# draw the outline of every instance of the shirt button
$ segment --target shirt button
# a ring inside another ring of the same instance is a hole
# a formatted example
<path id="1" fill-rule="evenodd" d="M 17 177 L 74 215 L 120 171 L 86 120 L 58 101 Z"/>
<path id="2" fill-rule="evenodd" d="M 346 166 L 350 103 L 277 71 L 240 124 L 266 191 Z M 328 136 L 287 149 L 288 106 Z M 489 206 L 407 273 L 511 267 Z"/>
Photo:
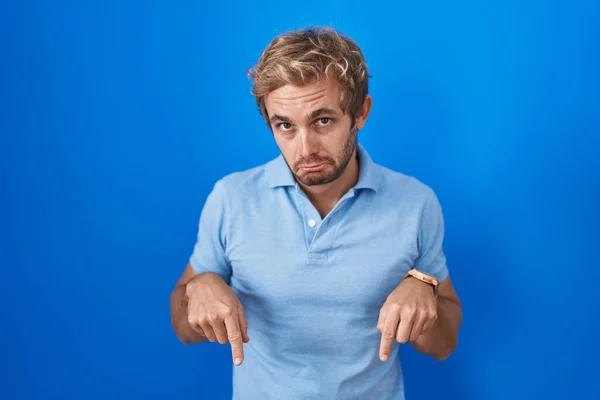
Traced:
<path id="1" fill-rule="evenodd" d="M 313 219 L 311 219 L 308 221 L 308 225 L 312 228 L 313 227 L 315 227 L 316 223 L 317 222 Z"/>

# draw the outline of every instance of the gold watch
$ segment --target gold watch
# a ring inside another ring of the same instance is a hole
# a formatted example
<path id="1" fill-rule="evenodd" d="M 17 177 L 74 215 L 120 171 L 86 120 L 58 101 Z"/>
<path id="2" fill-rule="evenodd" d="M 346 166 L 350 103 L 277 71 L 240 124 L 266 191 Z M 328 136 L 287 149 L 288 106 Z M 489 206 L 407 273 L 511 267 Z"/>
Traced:
<path id="1" fill-rule="evenodd" d="M 438 292 L 439 280 L 436 278 L 432 276 L 423 273 L 414 268 L 409 270 L 406 277 L 411 276 L 421 281 L 431 285 L 433 288 L 435 296 L 438 297 Z"/>

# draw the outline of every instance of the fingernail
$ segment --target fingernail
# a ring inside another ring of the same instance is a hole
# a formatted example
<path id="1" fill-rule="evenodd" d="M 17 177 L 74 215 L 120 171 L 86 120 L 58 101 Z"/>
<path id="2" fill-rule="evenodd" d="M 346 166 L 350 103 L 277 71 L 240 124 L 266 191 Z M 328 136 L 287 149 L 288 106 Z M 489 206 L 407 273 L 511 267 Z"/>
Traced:
<path id="1" fill-rule="evenodd" d="M 242 361 L 241 358 L 236 358 L 234 361 L 235 365 L 240 365 Z"/>
<path id="2" fill-rule="evenodd" d="M 384 355 L 381 356 L 381 359 L 383 362 L 387 361 L 388 357 L 385 353 Z"/>

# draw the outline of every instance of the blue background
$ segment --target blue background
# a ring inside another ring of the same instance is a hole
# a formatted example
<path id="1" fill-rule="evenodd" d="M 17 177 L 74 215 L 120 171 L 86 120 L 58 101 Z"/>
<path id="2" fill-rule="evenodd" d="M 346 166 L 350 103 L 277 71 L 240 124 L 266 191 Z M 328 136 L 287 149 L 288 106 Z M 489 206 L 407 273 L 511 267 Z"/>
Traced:
<path id="1" fill-rule="evenodd" d="M 402 347 L 408 399 L 598 399 L 600 307 L 598 254 L 600 234 L 600 3 L 596 1 L 495 1 L 348 2 L 171 2 L 17 2 L 0 6 L 1 67 L 0 97 L 1 247 L 0 398 L 7 399 L 228 399 L 231 393 L 231 360 L 229 347 L 215 344 L 187 347 L 177 342 L 169 324 L 169 295 L 192 250 L 200 209 L 213 183 L 224 174 L 258 165 L 278 155 L 276 145 L 256 109 L 245 73 L 272 37 L 285 30 L 326 23 L 351 36 L 363 47 L 372 75 L 373 112 L 359 139 L 378 163 L 417 177 L 434 188 L 444 208 L 447 230 L 445 246 L 454 282 L 465 309 L 459 349 L 443 364 L 425 358 L 408 347 Z"/>

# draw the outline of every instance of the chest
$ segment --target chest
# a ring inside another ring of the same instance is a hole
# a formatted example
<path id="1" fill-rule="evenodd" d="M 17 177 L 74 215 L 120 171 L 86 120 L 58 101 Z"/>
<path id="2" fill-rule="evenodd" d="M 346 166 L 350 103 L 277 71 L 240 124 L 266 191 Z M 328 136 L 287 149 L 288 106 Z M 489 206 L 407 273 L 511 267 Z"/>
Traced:
<path id="1" fill-rule="evenodd" d="M 414 264 L 418 256 L 417 243 L 418 225 L 416 215 L 400 208 L 380 205 L 356 196 L 338 204 L 325 218 L 321 218 L 316 209 L 290 201 L 281 201 L 271 204 L 248 204 L 249 208 L 238 214 L 237 220 L 240 228 L 231 236 L 227 249 L 227 254 L 232 270 L 232 287 L 247 301 L 260 304 L 264 309 L 294 312 L 307 307 L 331 308 L 339 312 L 360 310 L 371 313 L 377 310 Z"/>

